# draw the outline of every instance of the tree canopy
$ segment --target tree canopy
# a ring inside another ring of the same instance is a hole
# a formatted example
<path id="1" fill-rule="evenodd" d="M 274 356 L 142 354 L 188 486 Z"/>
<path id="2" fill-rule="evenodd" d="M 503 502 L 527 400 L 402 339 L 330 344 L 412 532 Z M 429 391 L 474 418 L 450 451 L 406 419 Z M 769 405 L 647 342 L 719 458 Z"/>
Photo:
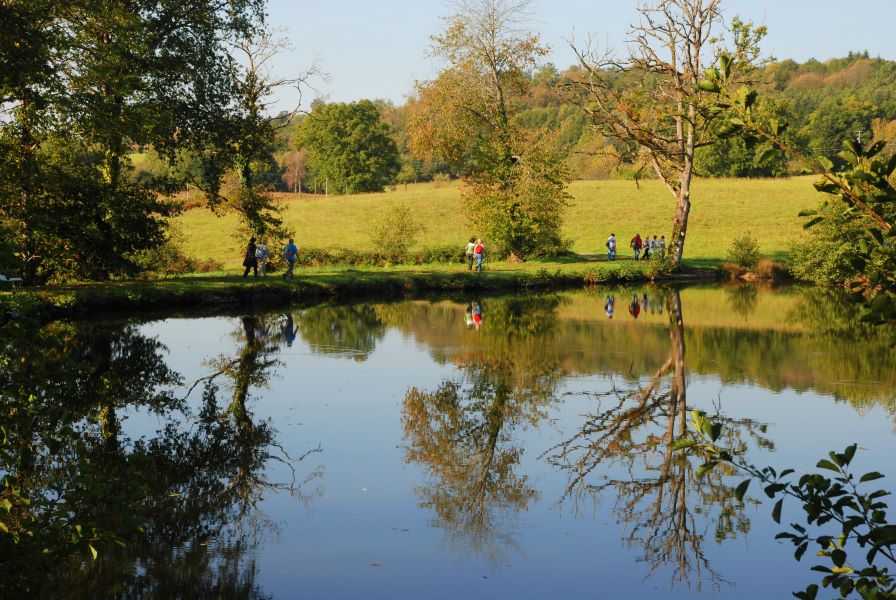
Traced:
<path id="1" fill-rule="evenodd" d="M 393 183 L 400 168 L 398 150 L 387 125 L 383 122 L 379 108 L 370 100 L 349 103 L 316 103 L 311 113 L 303 120 L 298 133 L 297 146 L 307 151 L 309 165 L 316 171 L 318 180 L 325 179 L 328 187 L 337 193 L 382 192 L 385 186 Z"/>

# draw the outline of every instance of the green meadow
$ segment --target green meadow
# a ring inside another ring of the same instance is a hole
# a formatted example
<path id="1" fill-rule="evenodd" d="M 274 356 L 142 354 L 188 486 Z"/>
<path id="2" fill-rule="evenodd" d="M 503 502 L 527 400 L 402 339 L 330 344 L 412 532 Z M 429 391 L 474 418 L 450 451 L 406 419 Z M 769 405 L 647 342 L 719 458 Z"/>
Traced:
<path id="1" fill-rule="evenodd" d="M 417 247 L 462 246 L 471 235 L 476 235 L 475 210 L 464 207 L 458 182 L 446 184 L 415 184 L 382 193 L 339 196 L 279 194 L 286 223 L 295 231 L 297 245 L 306 249 L 341 248 L 373 250 L 369 235 L 371 225 L 393 205 L 408 205 L 423 226 L 416 243 Z M 694 183 L 685 258 L 691 265 L 713 265 L 724 261 L 733 238 L 749 230 L 758 241 L 763 255 L 778 260 L 786 259 L 791 242 L 802 234 L 802 219 L 796 215 L 802 209 L 816 206 L 818 198 L 810 176 L 785 179 L 702 179 Z M 629 239 L 636 233 L 669 236 L 674 208 L 672 197 L 659 181 L 574 181 L 569 188 L 572 198 L 566 213 L 564 233 L 572 242 L 572 251 L 585 255 L 602 255 L 607 235 L 614 231 L 620 241 L 620 256 L 625 256 Z M 173 220 L 182 234 L 187 254 L 195 259 L 213 259 L 223 262 L 227 270 L 238 267 L 246 241 L 236 239 L 237 223 L 234 215 L 217 217 L 205 208 L 192 208 Z M 280 245 L 281 241 L 268 241 L 272 248 Z M 468 210 L 474 213 L 471 221 Z"/>

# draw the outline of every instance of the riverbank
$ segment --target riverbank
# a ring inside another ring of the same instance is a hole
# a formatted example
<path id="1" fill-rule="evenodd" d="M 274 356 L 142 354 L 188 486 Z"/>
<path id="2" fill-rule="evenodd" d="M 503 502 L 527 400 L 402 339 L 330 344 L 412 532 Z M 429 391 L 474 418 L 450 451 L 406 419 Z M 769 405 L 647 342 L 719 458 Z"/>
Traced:
<path id="1" fill-rule="evenodd" d="M 612 263 L 583 262 L 569 263 L 498 263 L 481 273 L 471 272 L 453 265 L 356 269 L 347 268 L 309 269 L 298 273 L 294 279 L 285 280 L 278 276 L 243 278 L 235 274 L 211 274 L 189 275 L 157 280 L 137 280 L 83 283 L 35 288 L 0 293 L 0 311 L 46 320 L 141 310 L 267 308 L 334 299 L 411 297 L 427 293 L 474 292 L 478 293 L 571 288 L 600 284 L 639 283 L 651 280 L 645 272 L 646 266 L 630 261 L 619 261 Z M 722 276 L 718 269 L 690 267 L 679 273 L 659 275 L 651 279 L 657 282 L 678 282 L 717 280 Z"/>

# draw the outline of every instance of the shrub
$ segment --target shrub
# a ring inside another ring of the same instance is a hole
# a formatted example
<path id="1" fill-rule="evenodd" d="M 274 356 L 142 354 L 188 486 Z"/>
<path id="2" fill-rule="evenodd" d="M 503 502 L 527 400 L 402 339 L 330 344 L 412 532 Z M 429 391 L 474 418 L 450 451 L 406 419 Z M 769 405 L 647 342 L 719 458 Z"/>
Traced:
<path id="1" fill-rule="evenodd" d="M 858 240 L 861 233 L 854 223 L 839 229 L 826 221 L 815 225 L 806 236 L 792 243 L 789 249 L 792 257 L 792 272 L 796 278 L 819 284 L 832 284 L 841 283 L 852 279 L 860 273 L 860 267 L 856 260 L 856 248 L 844 240 Z"/>
<path id="2" fill-rule="evenodd" d="M 297 255 L 297 265 L 304 267 L 333 266 L 383 266 L 388 263 L 395 264 L 392 257 L 380 252 L 368 252 L 342 248 L 301 248 Z M 464 247 L 450 246 L 430 247 L 407 253 L 404 258 L 404 264 L 462 264 L 465 260 Z"/>
<path id="3" fill-rule="evenodd" d="M 790 273 L 786 265 L 769 259 L 762 259 L 757 264 L 754 270 L 756 274 L 757 278 L 777 281 L 789 278 Z"/>
<path id="4" fill-rule="evenodd" d="M 758 244 L 755 238 L 754 239 L 749 231 L 737 238 L 735 238 L 729 251 L 729 260 L 734 263 L 741 266 L 751 268 L 755 266 L 761 257 Z"/>
<path id="5" fill-rule="evenodd" d="M 633 263 L 629 262 L 622 262 L 616 271 L 616 278 L 620 281 L 636 281 L 642 279 L 644 274 L 641 269 Z"/>
<path id="6" fill-rule="evenodd" d="M 661 275 L 664 275 L 672 272 L 673 266 L 668 255 L 661 255 L 660 253 L 654 252 L 650 257 L 646 266 L 642 266 L 644 274 L 649 278 L 653 279 Z"/>
<path id="7" fill-rule="evenodd" d="M 445 173 L 438 173 L 433 176 L 432 180 L 433 184 L 433 188 L 437 189 L 446 187 L 450 183 L 451 179 L 449 174 Z"/>
<path id="8" fill-rule="evenodd" d="M 142 276 L 166 276 L 200 272 L 209 272 L 219 270 L 224 267 L 222 263 L 213 259 L 198 261 L 187 256 L 183 251 L 184 235 L 180 229 L 172 226 L 169 231 L 166 241 L 158 247 L 138 252 L 133 259 L 137 265 Z"/>
<path id="9" fill-rule="evenodd" d="M 399 263 L 406 260 L 410 248 L 414 243 L 418 234 L 424 230 L 423 225 L 414 218 L 410 206 L 398 205 L 389 209 L 379 220 L 375 222 L 370 232 L 370 238 L 378 252 L 387 260 L 394 263 Z"/>

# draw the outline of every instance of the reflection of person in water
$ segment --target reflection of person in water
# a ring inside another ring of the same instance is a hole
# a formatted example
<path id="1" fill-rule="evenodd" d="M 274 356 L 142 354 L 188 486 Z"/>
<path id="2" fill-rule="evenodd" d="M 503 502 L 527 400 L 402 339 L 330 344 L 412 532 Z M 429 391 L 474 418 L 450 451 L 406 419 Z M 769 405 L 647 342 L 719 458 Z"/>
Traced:
<path id="1" fill-rule="evenodd" d="M 643 294 L 641 301 L 641 307 L 642 311 L 646 314 L 651 307 L 650 304 L 650 300 L 647 294 Z"/>
<path id="2" fill-rule="evenodd" d="M 633 296 L 631 304 L 629 306 L 629 313 L 633 318 L 637 319 L 641 310 L 639 302 L 637 295 Z"/>
<path id="3" fill-rule="evenodd" d="M 478 330 L 482 323 L 482 311 L 479 302 L 473 302 L 472 313 L 473 322 Z"/>
<path id="4" fill-rule="evenodd" d="M 291 313 L 285 313 L 285 319 L 281 324 L 281 337 L 285 340 L 288 347 L 291 347 L 296 338 L 298 328 L 294 325 L 293 318 Z"/>
<path id="5" fill-rule="evenodd" d="M 468 305 L 465 311 L 464 320 L 465 324 L 468 329 L 474 327 L 473 311 L 473 307 L 472 303 L 468 303 Z"/>
<path id="6" fill-rule="evenodd" d="M 254 333 L 255 339 L 259 344 L 263 344 L 267 339 L 268 335 L 268 331 L 267 326 L 263 318 L 255 318 L 255 322 Z"/>
<path id="7" fill-rule="evenodd" d="M 606 314 L 608 318 L 613 319 L 615 299 L 614 295 L 609 295 L 606 297 L 605 308 Z"/>

